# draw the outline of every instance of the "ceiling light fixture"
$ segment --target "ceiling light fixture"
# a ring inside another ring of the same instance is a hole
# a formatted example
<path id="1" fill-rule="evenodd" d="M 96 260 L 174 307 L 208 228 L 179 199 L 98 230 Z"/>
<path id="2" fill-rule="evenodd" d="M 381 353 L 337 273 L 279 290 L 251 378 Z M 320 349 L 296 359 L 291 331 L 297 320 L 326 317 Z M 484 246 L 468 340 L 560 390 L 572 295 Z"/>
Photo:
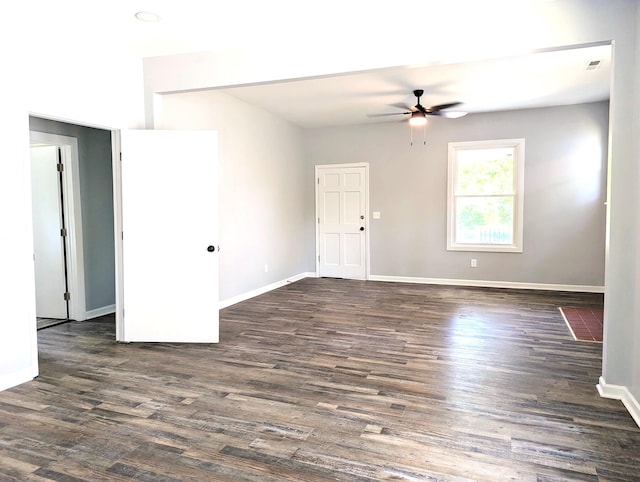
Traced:
<path id="1" fill-rule="evenodd" d="M 413 127 L 414 126 L 422 126 L 426 125 L 427 121 L 426 115 L 423 112 L 419 111 L 415 111 L 411 113 L 411 116 L 409 120 L 409 124 Z"/>
<path id="2" fill-rule="evenodd" d="M 423 127 L 423 145 L 427 146 L 426 145 L 426 127 L 427 121 L 426 114 L 419 110 L 417 111 L 412 111 L 409 121 L 410 131 L 410 145 L 413 145 L 413 127 Z"/>
<path id="3" fill-rule="evenodd" d="M 136 13 L 135 14 L 135 18 L 141 21 L 146 22 L 156 22 L 160 21 L 160 16 L 157 14 L 152 12 L 146 11 L 140 11 Z"/>

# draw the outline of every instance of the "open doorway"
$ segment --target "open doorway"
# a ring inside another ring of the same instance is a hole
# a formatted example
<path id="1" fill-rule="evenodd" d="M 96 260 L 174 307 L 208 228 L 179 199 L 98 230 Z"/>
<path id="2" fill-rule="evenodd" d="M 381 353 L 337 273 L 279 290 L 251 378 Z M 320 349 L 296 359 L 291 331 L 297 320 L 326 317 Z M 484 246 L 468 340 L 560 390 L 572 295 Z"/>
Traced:
<path id="1" fill-rule="evenodd" d="M 115 313 L 115 288 L 114 219 L 113 196 L 111 131 L 30 116 L 31 145 L 43 148 L 47 146 L 58 152 L 63 164 L 62 189 L 64 204 L 60 216 L 64 218 L 66 225 L 60 228 L 66 230 L 67 237 L 63 245 L 66 249 L 67 286 L 61 295 L 68 293 L 69 312 L 67 318 L 79 321 Z M 41 283 L 36 265 L 36 286 Z M 34 197 L 39 193 L 33 192 Z"/>

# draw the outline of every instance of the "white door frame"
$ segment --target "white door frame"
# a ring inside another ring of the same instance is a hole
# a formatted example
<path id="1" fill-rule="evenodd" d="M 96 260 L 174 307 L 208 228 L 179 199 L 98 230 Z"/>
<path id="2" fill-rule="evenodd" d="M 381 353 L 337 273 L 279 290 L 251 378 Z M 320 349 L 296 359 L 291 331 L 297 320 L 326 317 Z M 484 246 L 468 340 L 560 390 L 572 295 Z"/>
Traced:
<path id="1" fill-rule="evenodd" d="M 113 195 L 114 203 L 113 207 L 114 213 L 114 238 L 115 276 L 115 297 L 116 307 L 115 311 L 116 327 L 116 341 L 120 342 L 124 341 L 124 307 L 123 284 L 123 234 L 122 211 L 122 192 L 121 169 L 121 145 L 120 130 L 111 130 L 112 148 L 112 157 Z"/>
<path id="2" fill-rule="evenodd" d="M 370 242 L 369 230 L 370 226 L 369 217 L 369 163 L 364 162 L 359 163 L 331 164 L 315 165 L 314 177 L 315 197 L 315 253 L 316 277 L 320 275 L 320 265 L 319 261 L 320 251 L 320 234 L 319 227 L 320 209 L 318 201 L 319 189 L 318 181 L 319 175 L 319 171 L 324 168 L 348 168 L 363 167 L 365 171 L 365 276 L 364 280 L 368 280 L 370 275 Z"/>
<path id="3" fill-rule="evenodd" d="M 77 138 L 30 130 L 30 145 L 50 145 L 60 147 L 64 168 L 62 180 L 65 203 L 63 207 L 65 219 L 67 223 L 67 279 L 71 296 L 69 303 L 69 318 L 73 320 L 82 321 L 86 319 L 85 282 L 80 188 L 78 148 Z"/>

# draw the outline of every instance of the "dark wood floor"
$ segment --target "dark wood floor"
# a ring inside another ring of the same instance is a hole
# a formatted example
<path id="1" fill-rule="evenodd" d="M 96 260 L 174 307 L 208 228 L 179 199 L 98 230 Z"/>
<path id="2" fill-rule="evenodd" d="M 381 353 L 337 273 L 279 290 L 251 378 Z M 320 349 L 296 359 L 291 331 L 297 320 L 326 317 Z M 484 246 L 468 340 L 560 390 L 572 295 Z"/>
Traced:
<path id="1" fill-rule="evenodd" d="M 37 330 L 41 330 L 47 328 L 70 321 L 71 320 L 67 319 L 45 318 L 37 318 L 36 320 L 37 326 Z"/>
<path id="2" fill-rule="evenodd" d="M 321 279 L 306 279 L 221 311 L 221 343 L 217 345 L 115 344 L 113 318 L 63 324 L 38 332 L 41 376 L 36 380 L 0 393 L 0 480 L 146 480 L 307 480 L 428 480 L 461 481 L 640 480 L 640 431 L 620 402 L 599 398 L 595 386 L 601 373 L 601 345 L 573 341 L 557 307 L 601 305 L 601 295 L 463 288 Z"/>

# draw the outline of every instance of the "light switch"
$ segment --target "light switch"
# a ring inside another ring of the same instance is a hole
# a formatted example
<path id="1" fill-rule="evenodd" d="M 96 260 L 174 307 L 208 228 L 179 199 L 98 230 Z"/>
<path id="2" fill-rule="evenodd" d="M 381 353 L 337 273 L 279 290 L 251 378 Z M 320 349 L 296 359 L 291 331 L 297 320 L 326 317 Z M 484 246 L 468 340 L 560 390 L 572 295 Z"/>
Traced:
<path id="1" fill-rule="evenodd" d="M 374 211 L 373 214 L 373 219 L 380 219 L 381 215 L 382 214 L 378 211 Z"/>

